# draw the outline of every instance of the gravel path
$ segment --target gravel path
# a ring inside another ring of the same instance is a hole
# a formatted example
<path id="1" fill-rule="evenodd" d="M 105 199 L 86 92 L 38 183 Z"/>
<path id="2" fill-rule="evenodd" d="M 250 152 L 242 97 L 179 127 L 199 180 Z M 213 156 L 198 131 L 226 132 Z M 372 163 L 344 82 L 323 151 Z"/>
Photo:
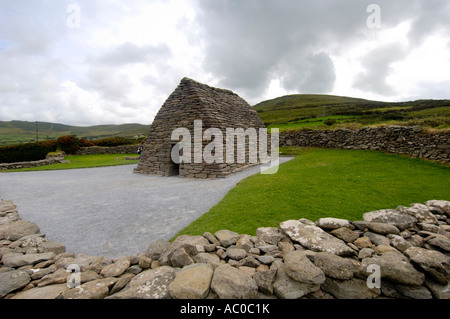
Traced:
<path id="1" fill-rule="evenodd" d="M 19 214 L 22 219 L 35 222 L 48 239 L 64 243 L 67 251 L 111 258 L 135 254 L 145 251 L 150 243 L 158 239 L 169 239 L 216 204 L 241 180 L 260 171 L 259 165 L 223 179 L 205 180 L 196 180 L 177 177 L 160 177 L 137 174 L 133 173 L 134 165 L 111 167 L 53 171 L 6 173 L 0 174 L 0 198 L 13 201 L 18 207 Z M 280 164 L 286 161 L 292 158 L 280 158 Z"/>

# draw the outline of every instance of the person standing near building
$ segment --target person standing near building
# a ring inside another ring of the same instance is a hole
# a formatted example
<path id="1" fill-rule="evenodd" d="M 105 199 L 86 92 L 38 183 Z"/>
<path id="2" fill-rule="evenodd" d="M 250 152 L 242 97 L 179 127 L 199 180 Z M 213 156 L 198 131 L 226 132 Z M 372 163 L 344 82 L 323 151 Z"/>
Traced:
<path id="1" fill-rule="evenodd" d="M 139 160 L 141 156 L 144 148 L 145 141 L 143 141 L 142 140 L 141 145 L 139 145 L 137 152 L 139 155 Z"/>

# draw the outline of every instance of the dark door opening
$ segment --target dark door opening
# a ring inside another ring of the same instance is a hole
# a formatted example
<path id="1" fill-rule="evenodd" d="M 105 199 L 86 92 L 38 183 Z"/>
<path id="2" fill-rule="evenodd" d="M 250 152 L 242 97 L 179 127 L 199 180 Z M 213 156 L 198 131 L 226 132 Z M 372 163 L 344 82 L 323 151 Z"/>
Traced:
<path id="1" fill-rule="evenodd" d="M 179 169 L 180 156 L 182 156 L 178 153 L 180 153 L 178 144 L 174 144 L 176 145 L 172 145 L 170 154 L 171 154 L 169 167 L 168 168 L 168 176 L 175 176 L 180 174 Z"/>

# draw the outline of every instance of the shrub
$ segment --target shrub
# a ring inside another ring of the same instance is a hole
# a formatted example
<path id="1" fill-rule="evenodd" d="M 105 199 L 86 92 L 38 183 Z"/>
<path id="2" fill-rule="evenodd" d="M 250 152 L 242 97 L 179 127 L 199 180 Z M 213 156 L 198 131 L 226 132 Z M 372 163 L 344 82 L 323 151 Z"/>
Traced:
<path id="1" fill-rule="evenodd" d="M 83 139 L 78 138 L 76 135 L 69 135 L 67 136 L 62 136 L 57 139 L 57 149 L 63 151 L 67 154 L 75 154 L 80 147 L 93 146 L 95 145 L 91 142 Z"/>
<path id="2" fill-rule="evenodd" d="M 332 119 L 328 119 L 324 121 L 324 124 L 328 126 L 330 126 L 336 123 L 336 120 Z"/>
<path id="3" fill-rule="evenodd" d="M 381 118 L 383 121 L 396 120 L 401 120 L 403 119 L 403 115 L 399 113 L 385 113 L 387 114 L 383 114 Z"/>
<path id="4" fill-rule="evenodd" d="M 124 145 L 129 145 L 137 143 L 132 139 L 128 139 L 123 137 L 111 137 L 109 138 L 105 138 L 92 141 L 93 145 L 97 146 L 108 147 Z"/>
<path id="5" fill-rule="evenodd" d="M 49 140 L 51 141 L 46 141 L 31 143 L 19 144 L 2 147 L 0 149 L 0 163 L 9 163 L 18 162 L 33 161 L 45 159 L 47 154 L 56 150 L 56 140 Z"/>

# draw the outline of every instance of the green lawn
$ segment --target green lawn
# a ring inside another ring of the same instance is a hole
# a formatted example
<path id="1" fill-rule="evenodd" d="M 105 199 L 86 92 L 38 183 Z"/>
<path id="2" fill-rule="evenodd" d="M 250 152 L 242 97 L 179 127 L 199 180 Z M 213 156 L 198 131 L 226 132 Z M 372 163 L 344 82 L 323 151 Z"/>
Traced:
<path id="1" fill-rule="evenodd" d="M 327 129 L 331 128 L 323 123 L 327 120 L 335 120 L 337 124 L 342 123 L 349 122 L 353 121 L 359 117 L 354 115 L 333 115 L 331 116 L 324 116 L 293 121 L 287 123 L 273 124 L 267 126 L 268 129 L 273 128 L 279 128 L 280 132 L 288 130 L 299 129 L 303 128 L 320 129 Z"/>
<path id="2" fill-rule="evenodd" d="M 421 203 L 433 199 L 450 200 L 450 167 L 422 160 L 371 151 L 359 151 L 315 149 L 281 148 L 282 154 L 295 154 L 296 158 L 280 166 L 278 173 L 271 175 L 253 175 L 242 181 L 224 197 L 225 198 L 209 211 L 180 232 L 175 237 L 184 234 L 198 235 L 208 231 L 212 233 L 221 229 L 228 229 L 236 232 L 254 235 L 257 227 L 277 226 L 284 220 L 306 218 L 314 221 L 322 217 L 335 217 L 361 221 L 363 213 L 380 209 L 395 208 L 399 205 L 408 206 L 412 203 Z"/>
<path id="3" fill-rule="evenodd" d="M 104 154 L 102 155 L 70 155 L 65 157 L 65 160 L 69 160 L 71 163 L 61 163 L 42 166 L 38 167 L 4 171 L 5 172 L 35 171 L 56 170 L 87 168 L 98 167 L 136 164 L 139 160 L 125 160 L 124 156 L 136 157 L 136 154 Z"/>

